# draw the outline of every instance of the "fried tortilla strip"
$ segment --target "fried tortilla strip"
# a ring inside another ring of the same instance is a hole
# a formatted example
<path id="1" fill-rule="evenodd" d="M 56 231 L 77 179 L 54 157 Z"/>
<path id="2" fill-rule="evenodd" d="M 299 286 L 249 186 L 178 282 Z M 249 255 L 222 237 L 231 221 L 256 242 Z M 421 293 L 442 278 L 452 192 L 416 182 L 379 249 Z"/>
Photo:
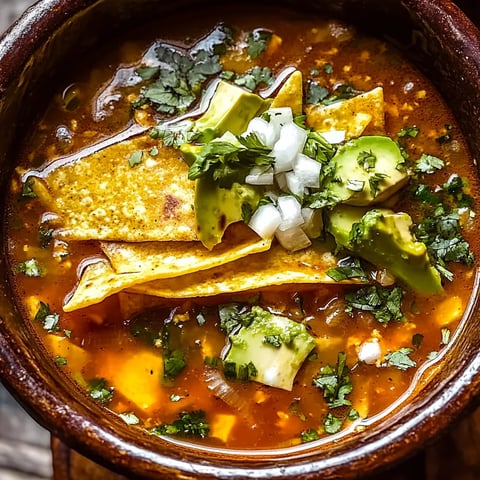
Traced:
<path id="1" fill-rule="evenodd" d="M 322 132 L 337 130 L 343 130 L 347 139 L 355 138 L 363 134 L 368 129 L 368 134 L 382 134 L 386 131 L 384 125 L 385 119 L 383 90 L 380 86 L 376 88 L 346 100 L 339 101 L 329 105 L 316 104 L 305 106 L 306 124 L 317 131 Z"/>
<path id="2" fill-rule="evenodd" d="M 149 242 L 137 243 L 115 242 L 101 242 L 101 247 L 116 273 L 120 274 L 133 273 L 142 273 L 150 276 L 155 275 L 159 278 L 174 277 L 197 271 L 214 267 L 237 259 L 247 255 L 264 251 L 270 248 L 271 240 L 263 240 L 242 222 L 236 222 L 227 229 L 221 243 L 214 247 L 211 251 L 207 249 L 199 242 Z"/>
<path id="3" fill-rule="evenodd" d="M 331 268 L 336 267 L 337 259 L 331 254 L 331 245 L 316 242 L 310 247 L 300 251 L 290 253 L 277 244 L 268 251 L 252 255 L 218 267 L 178 277 L 173 281 L 159 280 L 136 285 L 128 290 L 134 293 L 140 293 L 167 298 L 187 298 L 211 296 L 226 293 L 236 293 L 271 286 L 289 284 L 314 284 L 337 283 L 325 273 Z M 355 279 L 345 283 L 359 283 Z"/>
<path id="4" fill-rule="evenodd" d="M 38 170 L 33 170 L 23 173 L 22 181 L 34 179 L 33 189 L 48 210 L 58 215 L 60 228 L 55 232 L 56 237 L 68 240 L 121 240 L 130 242 L 179 240 L 184 241 L 196 240 L 196 224 L 194 212 L 194 182 L 187 179 L 188 167 L 175 149 L 159 146 L 157 142 L 145 134 L 128 138 L 86 155 L 81 153 L 57 159 Z M 158 146 L 158 154 L 151 150 Z"/>
<path id="5" fill-rule="evenodd" d="M 270 248 L 271 241 L 262 239 L 253 234 L 247 234 L 244 230 L 241 237 L 237 234 L 241 229 L 237 228 L 227 236 L 228 242 L 220 244 L 211 251 L 206 250 L 199 242 L 157 242 L 165 248 L 164 253 L 155 245 L 155 251 L 149 249 L 153 245 L 146 244 L 146 250 L 142 250 L 140 246 L 129 245 L 133 248 L 125 255 L 125 250 L 119 254 L 120 244 L 114 253 L 116 265 L 120 268 L 121 272 L 115 271 L 108 259 L 101 257 L 89 259 L 80 267 L 80 279 L 76 287 L 64 304 L 64 311 L 71 311 L 98 303 L 113 294 L 124 290 L 140 283 L 158 279 L 168 279 L 173 282 L 172 278 L 194 271 L 202 269 L 210 269 L 255 253 L 264 251 Z M 136 256 L 128 258 L 128 254 L 136 250 Z M 124 264 L 121 260 L 122 256 L 127 260 Z M 151 253 L 153 258 L 147 257 Z"/>

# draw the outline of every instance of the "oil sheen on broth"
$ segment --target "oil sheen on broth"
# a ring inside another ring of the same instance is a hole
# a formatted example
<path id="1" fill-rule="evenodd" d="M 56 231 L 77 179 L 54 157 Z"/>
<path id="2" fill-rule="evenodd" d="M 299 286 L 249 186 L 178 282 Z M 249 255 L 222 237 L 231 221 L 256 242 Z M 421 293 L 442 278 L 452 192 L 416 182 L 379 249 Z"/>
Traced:
<path id="1" fill-rule="evenodd" d="M 362 35 L 339 21 L 277 15 L 243 19 L 226 12 L 222 23 L 182 24 L 169 34 L 170 21 L 132 31 L 124 43 L 104 47 L 63 78 L 46 111 L 28 135 L 20 151 L 17 174 L 12 181 L 8 222 L 8 249 L 15 291 L 27 319 L 54 362 L 85 390 L 86 401 L 99 401 L 133 426 L 151 434 L 179 436 L 195 442 L 229 448 L 280 448 L 368 427 L 364 420 L 384 411 L 407 391 L 418 368 L 434 359 L 448 345 L 469 300 L 474 274 L 474 202 L 478 186 L 458 124 L 433 86 L 390 45 Z M 187 122 L 161 124 L 196 109 L 204 92 L 212 97 L 207 113 L 186 114 Z M 259 199 L 273 209 L 260 219 L 259 236 L 246 226 L 254 217 Z M 133 126 L 136 130 L 102 148 L 84 150 Z M 381 170 L 382 158 L 395 159 L 394 171 Z M 293 165 L 283 158 L 288 149 L 295 149 Z M 280 215 L 280 226 L 273 223 L 274 209 Z M 360 170 L 362 177 L 339 178 Z M 298 220 L 299 207 L 303 207 L 302 226 Z M 264 228 L 272 221 L 275 233 Z"/>

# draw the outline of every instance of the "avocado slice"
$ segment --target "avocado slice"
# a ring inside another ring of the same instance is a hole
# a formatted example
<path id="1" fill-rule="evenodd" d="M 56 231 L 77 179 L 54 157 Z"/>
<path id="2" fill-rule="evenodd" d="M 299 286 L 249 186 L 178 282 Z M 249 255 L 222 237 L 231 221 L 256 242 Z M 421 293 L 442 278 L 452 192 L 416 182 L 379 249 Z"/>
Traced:
<path id="1" fill-rule="evenodd" d="M 229 225 L 242 220 L 242 214 L 245 207 L 249 208 L 253 211 L 262 197 L 261 188 L 245 184 L 233 183 L 230 188 L 222 188 L 212 179 L 207 176 L 196 179 L 195 196 L 195 210 L 197 226 L 197 234 L 200 241 L 210 250 L 222 240 L 225 231 Z"/>
<path id="2" fill-rule="evenodd" d="M 209 106 L 203 115 L 195 121 L 194 129 L 199 133 L 199 143 L 205 143 L 221 136 L 228 131 L 238 136 L 246 130 L 249 122 L 252 118 L 262 113 L 267 109 L 270 103 L 259 96 L 249 92 L 237 86 L 224 81 L 220 81 L 210 102 Z"/>
<path id="3" fill-rule="evenodd" d="M 230 344 L 228 352 L 223 360 L 225 371 L 231 373 L 227 376 L 243 379 L 250 379 L 274 387 L 291 391 L 296 374 L 316 343 L 313 337 L 307 330 L 304 324 L 299 323 L 283 316 L 273 314 L 257 306 L 253 306 L 250 313 L 252 321 L 247 325 L 229 335 Z M 246 371 L 246 375 L 241 373 Z"/>
<path id="4" fill-rule="evenodd" d="M 410 216 L 403 212 L 396 213 L 388 209 L 369 209 L 346 205 L 338 205 L 328 214 L 327 229 L 334 237 L 338 246 L 343 247 L 380 268 L 385 268 L 399 280 L 416 292 L 423 294 L 439 294 L 443 292 L 440 275 L 438 271 L 430 262 L 425 244 L 416 240 L 411 232 L 412 221 Z"/>
<path id="5" fill-rule="evenodd" d="M 404 165 L 405 161 L 397 144 L 390 137 L 380 136 L 363 136 L 348 142 L 340 148 L 332 159 L 332 173 L 327 176 L 324 187 L 337 202 L 359 206 L 365 206 L 382 202 L 408 183 L 409 176 Z"/>

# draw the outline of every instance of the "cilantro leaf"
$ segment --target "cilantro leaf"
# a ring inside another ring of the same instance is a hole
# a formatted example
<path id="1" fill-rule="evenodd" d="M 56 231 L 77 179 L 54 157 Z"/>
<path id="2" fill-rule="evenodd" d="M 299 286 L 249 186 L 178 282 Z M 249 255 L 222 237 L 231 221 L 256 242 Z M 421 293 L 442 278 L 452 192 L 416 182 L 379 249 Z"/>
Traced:
<path id="1" fill-rule="evenodd" d="M 330 412 L 325 416 L 323 427 L 324 427 L 324 431 L 329 434 L 334 434 L 340 431 L 341 428 L 344 422 L 345 418 L 336 416 Z"/>
<path id="2" fill-rule="evenodd" d="M 406 126 L 399 131 L 397 135 L 399 138 L 408 137 L 415 138 L 419 134 L 420 130 L 417 126 Z"/>
<path id="3" fill-rule="evenodd" d="M 368 277 L 365 271 L 362 267 L 359 259 L 355 257 L 347 257 L 342 259 L 338 262 L 337 267 L 329 269 L 326 274 L 337 282 L 354 278 L 357 278 L 363 281 L 367 281 Z"/>
<path id="4" fill-rule="evenodd" d="M 424 173 L 431 174 L 438 170 L 440 170 L 445 167 L 445 162 L 441 159 L 432 155 L 423 153 L 418 161 L 415 166 L 415 170 L 420 173 Z"/>
<path id="5" fill-rule="evenodd" d="M 143 155 L 143 151 L 139 150 L 135 151 L 129 156 L 128 161 L 130 168 L 132 168 L 142 162 Z"/>
<path id="6" fill-rule="evenodd" d="M 403 347 L 396 351 L 388 353 L 385 357 L 386 366 L 393 367 L 397 368 L 403 371 L 416 366 L 416 362 L 412 360 L 409 356 L 413 351 L 413 348 Z"/>
<path id="7" fill-rule="evenodd" d="M 44 275 L 44 268 L 40 264 L 36 258 L 32 258 L 22 262 L 18 263 L 15 268 L 17 272 L 21 273 L 28 277 L 40 277 Z"/>
<path id="8" fill-rule="evenodd" d="M 197 411 L 185 412 L 181 412 L 176 420 L 169 424 L 164 424 L 154 428 L 150 432 L 156 435 L 171 435 L 190 436 L 204 438 L 209 435 L 210 429 L 207 421 L 206 420 L 205 412 L 201 410 L 195 410 Z"/>
<path id="9" fill-rule="evenodd" d="M 345 295 L 346 305 L 345 312 L 352 316 L 354 309 L 371 312 L 380 323 L 387 323 L 392 320 L 400 321 L 404 320 L 404 315 L 401 310 L 401 306 L 404 293 L 400 287 L 387 288 L 374 285 L 364 287 Z"/>
<path id="10" fill-rule="evenodd" d="M 37 196 L 33 189 L 33 184 L 34 186 L 35 180 L 32 178 L 28 178 L 22 185 L 21 197 L 26 198 L 36 198 Z"/>
<path id="11" fill-rule="evenodd" d="M 272 32 L 267 30 L 261 29 L 256 29 L 249 33 L 247 40 L 247 50 L 250 57 L 254 59 L 260 56 L 267 48 L 272 36 Z"/>
<path id="12" fill-rule="evenodd" d="M 97 378 L 90 380 L 87 389 L 89 394 L 91 398 L 100 403 L 104 405 L 110 403 L 113 397 L 113 387 L 109 387 L 105 379 L 101 378 Z"/>
<path id="13" fill-rule="evenodd" d="M 314 81 L 309 81 L 307 86 L 307 90 L 306 103 L 309 104 L 317 104 L 321 102 L 326 99 L 329 93 L 328 88 L 321 86 L 318 82 Z"/>
<path id="14" fill-rule="evenodd" d="M 350 370 L 346 363 L 346 354 L 343 352 L 339 352 L 337 358 L 337 363 L 335 367 L 328 365 L 321 368 L 318 376 L 313 379 L 313 384 L 317 387 L 323 390 L 323 397 L 327 400 L 329 408 L 337 408 L 341 406 L 347 406 L 351 405 L 351 402 L 345 398 L 352 390 L 352 384 L 349 376 Z"/>
<path id="15" fill-rule="evenodd" d="M 313 441 L 319 439 L 319 436 L 318 431 L 312 428 L 307 430 L 302 431 L 300 435 L 301 441 L 303 443 L 305 443 Z"/>

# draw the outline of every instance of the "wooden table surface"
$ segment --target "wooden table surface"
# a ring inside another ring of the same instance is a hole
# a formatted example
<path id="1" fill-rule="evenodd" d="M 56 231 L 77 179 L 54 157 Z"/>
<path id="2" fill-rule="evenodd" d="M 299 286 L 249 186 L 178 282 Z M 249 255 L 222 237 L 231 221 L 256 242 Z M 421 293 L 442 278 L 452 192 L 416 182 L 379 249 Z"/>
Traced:
<path id="1" fill-rule="evenodd" d="M 0 480 L 126 480 L 125 477 L 113 473 L 99 466 L 68 448 L 56 438 L 51 438 L 49 433 L 32 420 L 0 384 Z M 413 457 L 388 471 L 363 479 L 367 480 L 480 480 L 480 409 L 455 425 L 432 445 L 426 447 Z M 0 0 L 0 34 L 34 1 L 29 0 Z M 459 0 L 458 3 L 473 17 L 480 18 L 480 0 Z"/>

